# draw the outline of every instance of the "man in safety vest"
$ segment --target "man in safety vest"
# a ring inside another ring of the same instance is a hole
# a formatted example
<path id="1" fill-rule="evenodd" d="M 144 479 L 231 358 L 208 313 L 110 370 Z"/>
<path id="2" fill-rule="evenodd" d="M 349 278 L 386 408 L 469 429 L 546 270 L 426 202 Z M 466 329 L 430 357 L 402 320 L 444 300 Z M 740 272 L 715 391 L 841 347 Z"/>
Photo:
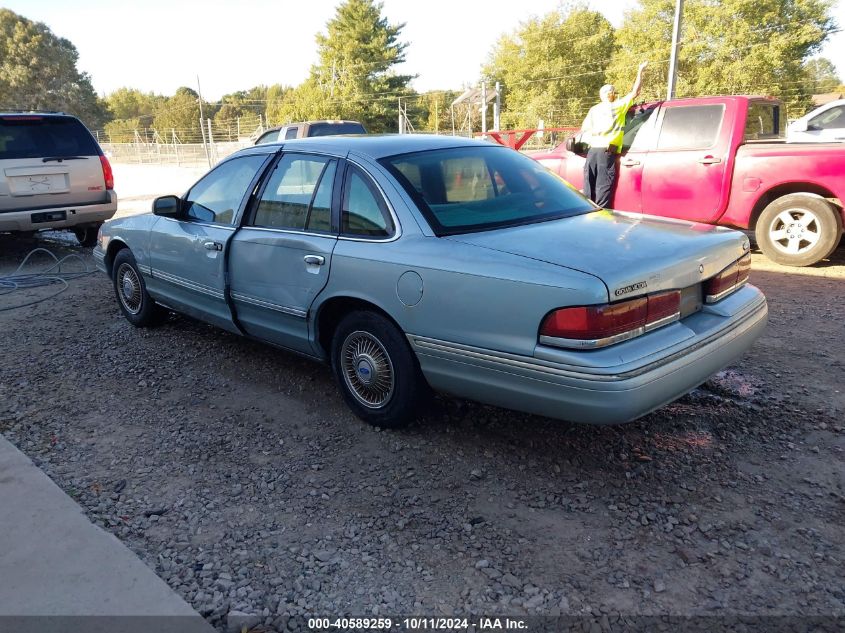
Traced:
<path id="1" fill-rule="evenodd" d="M 635 82 L 630 92 L 622 98 L 617 98 L 615 87 L 608 83 L 600 89 L 601 102 L 591 108 L 582 125 L 581 141 L 589 144 L 590 148 L 588 152 L 584 168 L 584 194 L 603 208 L 609 207 L 617 173 L 616 158 L 621 149 L 626 114 L 640 92 L 643 74 L 648 62 L 644 61 L 640 64 Z"/>

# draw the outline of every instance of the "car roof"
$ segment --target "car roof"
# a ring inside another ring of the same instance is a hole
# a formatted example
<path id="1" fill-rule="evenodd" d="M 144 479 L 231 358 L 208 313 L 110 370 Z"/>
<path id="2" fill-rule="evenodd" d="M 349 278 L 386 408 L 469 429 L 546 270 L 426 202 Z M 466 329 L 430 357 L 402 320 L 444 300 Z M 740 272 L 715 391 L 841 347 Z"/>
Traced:
<path id="1" fill-rule="evenodd" d="M 54 111 L 22 110 L 10 110 L 6 111 L 0 110 L 0 116 L 7 117 L 30 117 L 34 116 L 43 117 L 55 117 L 59 118 L 64 117 L 78 118 L 73 115 L 64 112 Z"/>
<path id="2" fill-rule="evenodd" d="M 269 143 L 252 148 L 276 151 L 282 148 L 290 150 L 322 151 L 335 154 L 356 153 L 377 159 L 390 156 L 430 150 L 463 147 L 501 147 L 490 142 L 445 135 L 401 134 L 369 134 L 361 135 L 325 136 L 286 140 L 275 143 Z"/>

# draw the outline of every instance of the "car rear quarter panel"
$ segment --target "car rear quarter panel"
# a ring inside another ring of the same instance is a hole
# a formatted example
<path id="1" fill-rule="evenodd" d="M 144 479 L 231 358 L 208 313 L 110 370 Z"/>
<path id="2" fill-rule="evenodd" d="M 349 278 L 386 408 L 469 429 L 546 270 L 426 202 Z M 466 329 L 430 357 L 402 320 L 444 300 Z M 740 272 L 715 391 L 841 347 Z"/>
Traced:
<path id="1" fill-rule="evenodd" d="M 608 301 L 607 288 L 597 277 L 509 254 L 423 235 L 409 235 L 391 243 L 374 243 L 340 240 L 333 254 L 331 277 L 326 288 L 318 300 L 320 304 L 335 297 L 352 297 L 372 303 L 388 314 L 406 333 L 474 346 L 530 356 L 534 353 L 541 321 L 549 311 L 562 306 L 602 303 Z M 400 291 L 400 278 L 407 274 L 415 283 L 409 285 L 407 275 Z"/>
<path id="2" fill-rule="evenodd" d="M 841 203 L 845 198 L 845 146 L 839 144 L 794 145 L 783 143 L 748 144 L 738 147 L 729 207 L 718 223 L 747 229 L 752 228 L 758 214 L 770 200 L 785 194 L 804 191 L 838 199 Z"/>

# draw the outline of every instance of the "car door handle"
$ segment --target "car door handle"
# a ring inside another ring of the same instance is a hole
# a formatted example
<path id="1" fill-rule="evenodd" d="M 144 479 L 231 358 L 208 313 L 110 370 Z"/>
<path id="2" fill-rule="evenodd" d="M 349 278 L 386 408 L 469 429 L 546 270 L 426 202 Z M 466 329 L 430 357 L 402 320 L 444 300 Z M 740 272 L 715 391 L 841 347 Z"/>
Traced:
<path id="1" fill-rule="evenodd" d="M 704 165 L 713 164 L 721 163 L 721 159 L 716 157 L 710 156 L 709 155 L 702 158 L 697 161 L 701 164 L 706 164 Z"/>
<path id="2" fill-rule="evenodd" d="M 310 265 L 314 265 L 321 266 L 325 263 L 325 259 L 323 256 L 315 255 L 306 255 L 303 259 L 306 264 Z"/>
<path id="3" fill-rule="evenodd" d="M 620 164 L 623 166 L 628 167 L 636 166 L 641 164 L 640 161 L 635 160 L 627 158 L 620 160 Z"/>
<path id="4" fill-rule="evenodd" d="M 203 247 L 207 250 L 214 251 L 223 251 L 223 244 L 219 242 L 213 241 L 208 241 L 203 243 Z"/>

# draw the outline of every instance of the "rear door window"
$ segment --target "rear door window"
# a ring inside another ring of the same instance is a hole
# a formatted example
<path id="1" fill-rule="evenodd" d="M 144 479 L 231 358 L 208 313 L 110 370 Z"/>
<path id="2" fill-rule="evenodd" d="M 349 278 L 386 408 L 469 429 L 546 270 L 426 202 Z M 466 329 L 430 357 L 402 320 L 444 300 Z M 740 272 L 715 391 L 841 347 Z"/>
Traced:
<path id="1" fill-rule="evenodd" d="M 291 154 L 286 154 L 278 163 L 268 180 L 255 211 L 251 225 L 258 227 L 291 230 L 328 232 L 331 228 L 331 210 L 332 188 L 337 161 L 329 158 Z"/>
<path id="2" fill-rule="evenodd" d="M 54 157 L 63 158 L 74 156 L 98 156 L 101 152 L 95 140 L 79 120 L 69 117 L 35 116 L 0 116 L 0 160 L 11 159 Z"/>
<path id="3" fill-rule="evenodd" d="M 716 143 L 723 118 L 724 106 L 720 104 L 711 105 L 670 107 L 665 110 L 657 147 L 658 150 L 694 150 L 711 148 Z"/>

